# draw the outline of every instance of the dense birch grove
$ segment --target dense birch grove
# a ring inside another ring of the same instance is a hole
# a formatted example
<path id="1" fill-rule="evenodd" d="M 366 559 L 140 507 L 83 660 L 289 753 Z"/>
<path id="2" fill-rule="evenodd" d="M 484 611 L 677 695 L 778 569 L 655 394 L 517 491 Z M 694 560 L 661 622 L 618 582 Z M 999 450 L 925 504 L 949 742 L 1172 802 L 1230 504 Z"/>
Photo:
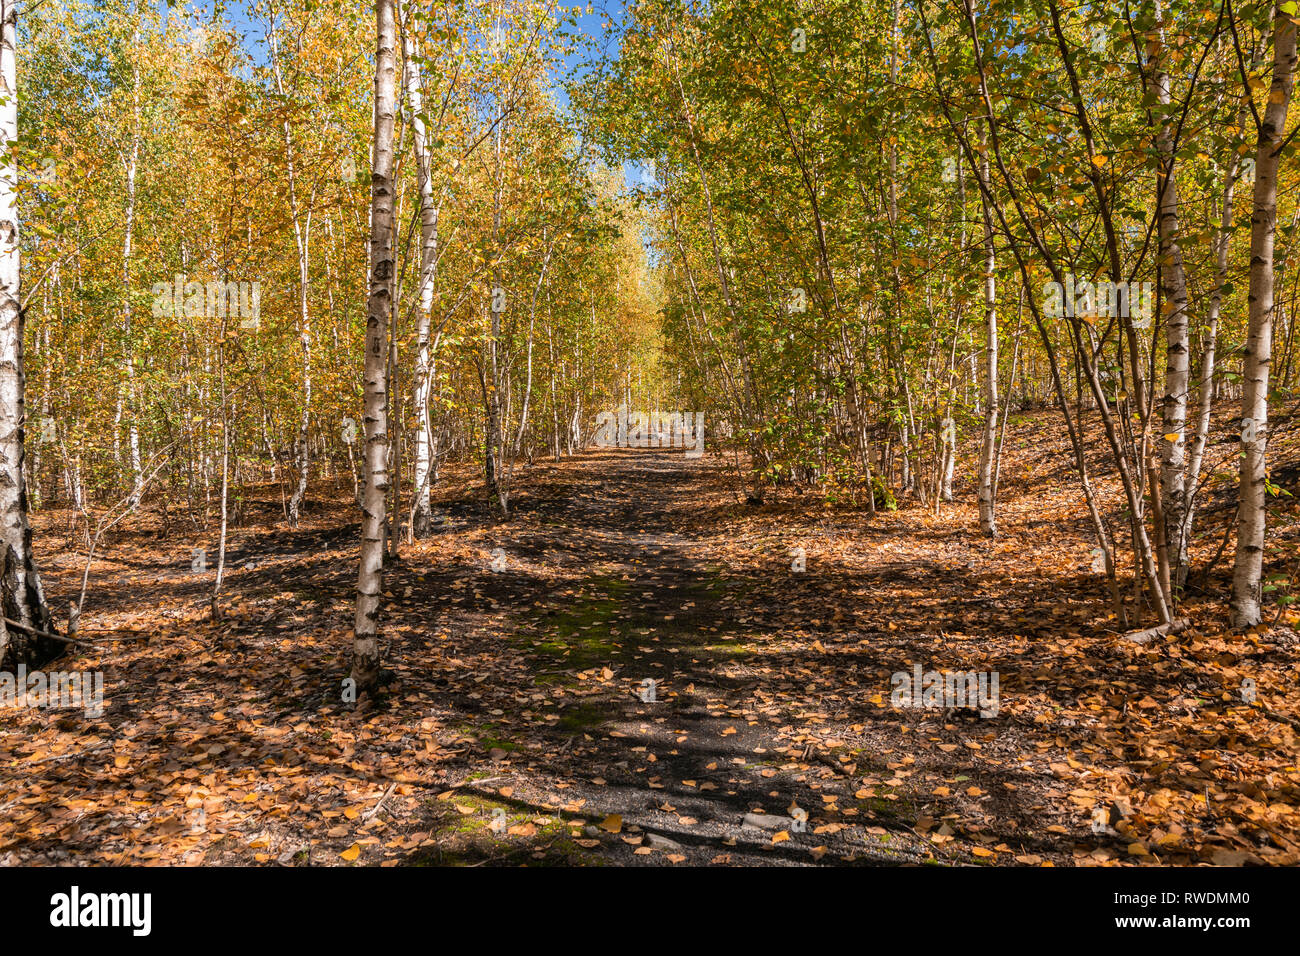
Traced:
<path id="1" fill-rule="evenodd" d="M 26 872 L 5 899 L 51 908 L 50 929 L 90 926 L 100 895 L 57 874 L 72 866 L 898 866 L 961 868 L 997 908 L 1007 892 L 982 866 L 1171 866 L 1159 913 L 1209 866 L 1300 865 L 1300 273 L 1295 81 L 1300 0 L 1147 0 L 592 0 L 0 0 L 0 872 L 31 865 L 65 883 L 56 893 Z M 1159 911 L 1114 875 L 1070 923 L 1124 929 Z M 1246 928 L 1256 910 L 1210 871 L 1195 915 L 1161 927 Z M 193 924 L 170 868 L 159 892 L 159 936 Z M 298 933 L 277 895 L 263 892 L 223 933 L 256 934 L 258 906 Z"/>
<path id="2" fill-rule="evenodd" d="M 318 496 L 353 492 L 365 516 L 357 640 L 372 632 L 381 561 L 434 523 L 428 498 L 448 462 L 483 462 L 496 508 L 508 515 L 512 476 L 531 461 L 579 453 L 591 435 L 595 409 L 660 386 L 651 285 L 636 210 L 622 191 L 619 170 L 596 157 L 589 120 L 563 105 L 564 59 L 576 43 L 571 17 L 539 4 L 379 5 L 376 12 L 341 5 L 250 4 L 235 21 L 193 7 L 75 2 L 37 5 L 17 25 L 21 88 L 10 208 L 21 220 L 22 287 L 7 298 L 25 305 L 5 322 L 26 321 L 26 457 L 8 455 L 10 484 L 26 481 L 29 508 L 69 510 L 68 537 L 83 546 L 138 508 L 160 509 L 167 524 L 221 529 L 211 613 L 220 617 L 225 531 L 246 520 L 246 500 L 270 484 L 291 527 Z M 29 554 L 20 517 L 14 514 L 14 554 Z M 4 412 L 22 418 L 20 378 Z"/>
<path id="3" fill-rule="evenodd" d="M 68 543 L 90 554 L 116 524 L 147 508 L 169 525 L 218 530 L 209 613 L 220 619 L 228 530 L 249 521 L 248 501 L 271 488 L 289 528 L 326 498 L 351 497 L 361 517 L 353 679 L 365 690 L 378 680 L 384 568 L 407 543 L 438 532 L 430 494 L 442 481 L 474 481 L 497 520 L 511 520 L 515 480 L 537 462 L 582 455 L 611 408 L 688 409 L 702 413 L 711 449 L 733 468 L 737 498 L 755 507 L 793 492 L 876 511 L 977 501 L 979 534 L 998 536 L 1000 459 L 1009 417 L 1046 409 L 1073 449 L 1064 480 L 1076 486 L 1098 589 L 1118 627 L 1172 630 L 1197 567 L 1233 562 L 1222 614 L 1236 629 L 1259 626 L 1268 611 L 1268 504 L 1288 492 L 1270 478 L 1270 410 L 1290 400 L 1300 375 L 1291 253 L 1300 212 L 1292 163 L 1296 4 L 1166 2 L 1124 9 L 1054 0 L 787 2 L 640 0 L 582 30 L 594 11 L 523 0 L 377 0 L 373 8 L 257 1 L 237 11 L 117 0 L 53 0 L 30 8 L 4 3 L 5 134 L 2 389 L 7 655 L 30 655 L 75 626 L 86 593 L 51 615 L 33 558 L 28 512 L 59 511 Z M 1210 498 L 1234 501 L 1233 526 L 1204 517 Z M 977 449 L 970 475 L 956 468 L 964 446 Z"/>
<path id="4" fill-rule="evenodd" d="M 696 402 L 730 425 L 745 454 L 742 481 L 754 502 L 787 485 L 811 484 L 836 499 L 864 500 L 872 510 L 905 499 L 936 510 L 952 499 L 956 442 L 978 442 L 978 469 L 972 477 L 982 533 L 996 536 L 999 457 L 1006 415 L 1050 405 L 1073 445 L 1072 475 L 1087 513 L 1096 561 L 1119 625 L 1176 628 L 1192 562 L 1209 559 L 1222 535 L 1203 531 L 1198 508 L 1212 495 L 1235 490 L 1238 502 L 1230 615 L 1237 628 L 1261 623 L 1267 503 L 1283 490 L 1268 480 L 1269 402 L 1285 401 L 1295 385 L 1294 284 L 1286 267 L 1297 225 L 1288 118 L 1295 63 L 1295 8 L 1289 4 L 1159 4 L 1137 8 L 1058 3 L 893 3 L 639 3 L 601 113 L 611 143 L 653 162 L 657 178 L 645 201 L 663 278 L 665 354 Z M 1211 428 L 1216 407 L 1233 421 L 1229 436 Z M 1084 446 L 1100 435 L 1107 455 L 1089 458 Z"/>

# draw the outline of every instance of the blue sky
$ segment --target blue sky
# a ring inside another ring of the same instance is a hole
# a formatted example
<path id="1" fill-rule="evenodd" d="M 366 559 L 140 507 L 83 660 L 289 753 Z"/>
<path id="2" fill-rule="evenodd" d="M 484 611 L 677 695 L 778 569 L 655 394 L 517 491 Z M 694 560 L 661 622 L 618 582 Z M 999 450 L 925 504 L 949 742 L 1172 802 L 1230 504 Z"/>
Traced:
<path id="1" fill-rule="evenodd" d="M 193 6 L 206 15 L 210 15 L 216 1 L 225 16 L 244 37 L 246 47 L 256 58 L 260 58 L 263 50 L 261 26 L 251 20 L 246 3 L 241 0 L 198 0 Z M 592 0 L 593 13 L 585 13 L 577 20 L 580 32 L 600 44 L 606 35 L 602 25 L 603 21 L 609 20 L 617 26 L 622 24 L 626 13 L 627 0 Z M 585 53 L 574 53 L 565 58 L 566 68 L 572 69 L 581 65 Z M 556 0 L 556 8 L 564 6 L 574 7 L 581 5 L 584 10 L 587 3 L 579 4 L 576 0 Z M 159 11 L 165 11 L 169 6 L 167 0 L 156 0 Z M 611 56 L 617 52 L 612 45 L 608 52 Z"/>
<path id="2" fill-rule="evenodd" d="M 588 57 L 601 55 L 612 57 L 617 55 L 617 35 L 626 17 L 628 0 L 591 0 L 592 13 L 583 13 L 577 20 L 578 30 L 594 43 L 594 49 L 592 44 L 574 44 L 579 48 L 564 58 L 563 72 L 581 71 Z M 243 37 L 245 48 L 256 61 L 262 61 L 265 55 L 265 44 L 262 25 L 250 17 L 248 6 L 243 0 L 199 0 L 193 6 L 205 17 L 210 16 L 216 2 L 225 17 Z M 629 186 L 643 181 L 643 172 L 638 165 L 626 164 L 623 171 Z M 569 105 L 558 75 L 556 75 L 559 102 L 563 106 Z M 579 7 L 577 0 L 555 0 L 557 6 Z M 165 11 L 169 5 L 166 0 L 156 0 L 159 11 Z M 604 24 L 607 20 L 615 27 L 615 34 L 612 38 Z M 588 4 L 582 3 L 580 7 L 584 10 Z"/>

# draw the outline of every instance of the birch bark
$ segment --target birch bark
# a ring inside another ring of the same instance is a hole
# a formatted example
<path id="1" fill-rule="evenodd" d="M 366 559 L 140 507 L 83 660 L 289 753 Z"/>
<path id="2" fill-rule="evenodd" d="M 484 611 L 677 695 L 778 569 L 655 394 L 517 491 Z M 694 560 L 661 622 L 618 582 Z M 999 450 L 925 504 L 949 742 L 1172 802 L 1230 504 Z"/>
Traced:
<path id="1" fill-rule="evenodd" d="M 362 532 L 354 628 L 354 650 L 352 674 L 358 693 L 375 690 L 379 676 L 377 618 L 383 582 L 388 455 L 387 332 L 391 303 L 393 204 L 393 144 L 396 109 L 396 35 L 393 0 L 375 0 L 377 34 L 370 218 L 370 269 L 365 344 L 364 385 L 364 456 L 365 483 L 362 504 Z"/>
<path id="2" fill-rule="evenodd" d="M 1268 390 L 1271 361 L 1274 302 L 1274 251 L 1279 150 L 1284 135 L 1296 64 L 1296 25 L 1289 16 L 1275 6 L 1273 35 L 1274 49 L 1273 75 L 1268 99 L 1258 133 L 1253 203 L 1248 304 L 1248 334 L 1243 362 L 1242 429 L 1238 496 L 1237 537 L 1230 618 L 1235 628 L 1244 629 L 1261 623 L 1262 592 L 1261 577 L 1265 528 L 1266 450 L 1268 427 Z"/>

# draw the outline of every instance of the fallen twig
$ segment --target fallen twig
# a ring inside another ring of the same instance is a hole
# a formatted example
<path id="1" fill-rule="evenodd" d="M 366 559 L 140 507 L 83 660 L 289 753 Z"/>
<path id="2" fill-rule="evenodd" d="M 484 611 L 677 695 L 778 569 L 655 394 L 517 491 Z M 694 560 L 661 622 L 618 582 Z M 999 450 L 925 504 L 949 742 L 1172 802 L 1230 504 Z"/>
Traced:
<path id="1" fill-rule="evenodd" d="M 1190 627 L 1190 621 L 1184 618 L 1174 620 L 1163 624 L 1136 631 L 1129 632 L 1123 635 L 1124 639 L 1140 644 L 1145 644 L 1158 637 L 1170 634 L 1178 634 Z"/>
<path id="2" fill-rule="evenodd" d="M 1295 729 L 1300 730 L 1300 720 L 1287 715 L 1278 713 L 1261 706 L 1256 705 L 1252 707 L 1268 719 L 1288 725 Z"/>
<path id="3" fill-rule="evenodd" d="M 84 645 L 90 643 L 81 639 L 62 636 L 60 635 L 38 629 L 9 618 L 4 616 L 3 620 L 5 624 L 11 627 L 15 627 L 30 634 L 66 643 Z"/>
<path id="4" fill-rule="evenodd" d="M 397 784 L 393 783 L 388 787 L 387 791 L 383 794 L 374 808 L 362 814 L 362 820 L 367 821 L 378 815 L 382 808 L 384 803 L 394 790 Z"/>
<path id="5" fill-rule="evenodd" d="M 94 646 L 97 642 L 84 639 L 63 636 L 31 627 L 20 622 L 4 617 L 3 621 L 9 626 L 18 628 L 28 633 L 66 643 L 88 646 Z M 137 633 L 121 637 L 111 636 L 110 632 L 95 632 L 96 637 L 106 641 L 115 641 L 119 642 L 148 639 L 153 635 Z"/>

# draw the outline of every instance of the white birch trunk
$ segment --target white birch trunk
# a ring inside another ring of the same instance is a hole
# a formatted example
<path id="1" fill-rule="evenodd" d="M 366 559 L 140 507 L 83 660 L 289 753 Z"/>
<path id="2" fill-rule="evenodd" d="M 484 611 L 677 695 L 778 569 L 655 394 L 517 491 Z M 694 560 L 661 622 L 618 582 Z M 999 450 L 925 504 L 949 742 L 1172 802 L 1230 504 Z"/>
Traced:
<path id="1" fill-rule="evenodd" d="M 415 422 L 415 440 L 413 474 L 414 497 L 411 525 L 411 537 L 427 535 L 431 526 L 430 494 L 432 447 L 431 423 L 429 407 L 433 373 L 430 343 L 431 319 L 437 265 L 438 209 L 434 202 L 427 125 L 423 115 L 424 99 L 420 67 L 416 59 L 421 49 L 413 33 L 413 24 L 408 20 L 403 38 L 406 88 L 410 112 L 410 122 L 416 160 L 421 222 L 421 250 L 415 369 L 412 392 Z M 409 4 L 402 3 L 404 13 Z"/>
<path id="2" fill-rule="evenodd" d="M 984 432 L 978 470 L 978 504 L 981 532 L 992 538 L 997 535 L 996 512 L 993 490 L 997 443 L 999 402 L 998 383 L 998 328 L 995 277 L 996 262 L 992 216 L 987 200 L 981 190 L 981 204 L 984 224 L 985 256 L 984 290 L 986 333 L 984 400 L 985 409 Z M 988 182 L 988 165 L 985 159 L 979 174 L 984 182 Z"/>
<path id="3" fill-rule="evenodd" d="M 135 508 L 138 504 L 143 479 L 140 450 L 139 429 L 136 412 L 136 400 L 134 374 L 134 349 L 132 338 L 131 278 L 130 263 L 132 252 L 136 197 L 136 185 L 140 137 L 140 82 L 139 67 L 136 61 L 139 45 L 138 12 L 133 15 L 132 47 L 130 53 L 132 60 L 132 125 L 130 151 L 126 163 L 126 188 L 127 192 L 122 260 L 122 288 L 124 300 L 124 335 L 127 406 L 128 450 L 132 475 L 132 491 L 130 497 L 130 507 Z"/>
<path id="4" fill-rule="evenodd" d="M 24 469 L 25 389 L 23 358 L 24 319 L 20 304 L 19 214 L 14 186 L 17 180 L 17 164 L 12 147 L 18 142 L 18 104 L 16 58 L 17 10 L 16 0 L 0 0 L 0 149 L 4 149 L 0 163 L 0 549 L 0 590 L 3 594 L 3 616 L 21 622 L 25 627 L 49 632 L 53 630 L 33 552 Z M 39 663 L 57 650 L 58 646 L 0 622 L 0 668 L 11 668 L 19 663 Z"/>
<path id="5" fill-rule="evenodd" d="M 1157 211 L 1161 273 L 1165 305 L 1166 347 L 1165 387 L 1162 402 L 1162 430 L 1158 444 L 1161 455 L 1161 492 L 1164 521 L 1165 558 L 1172 590 L 1169 600 L 1173 601 L 1185 575 L 1188 533 L 1185 436 L 1189 379 L 1188 300 L 1186 275 L 1178 238 L 1179 222 L 1179 198 L 1175 168 L 1174 121 L 1162 111 L 1156 138 L 1161 165 L 1157 173 L 1158 205 Z M 1161 51 L 1156 61 L 1153 78 L 1158 102 L 1166 107 L 1171 103 L 1170 78 L 1163 65 Z"/>
<path id="6" fill-rule="evenodd" d="M 1278 151 L 1284 136 L 1296 61 L 1296 27 L 1289 16 L 1275 9 L 1273 77 L 1258 136 L 1253 202 L 1248 307 L 1249 322 L 1243 369 L 1241 460 L 1239 474 L 1237 532 L 1231 617 L 1234 628 L 1243 629 L 1260 624 L 1262 595 L 1261 579 L 1265 526 L 1265 475 L 1268 420 L 1268 396 L 1274 303 L 1274 245 L 1276 226 Z"/>
<path id="7" fill-rule="evenodd" d="M 396 36 L 393 0 L 376 0 L 377 49 L 374 95 L 375 116 L 372 159 L 370 270 L 365 343 L 364 391 L 365 479 L 362 506 L 362 532 L 354 629 L 354 654 L 351 674 L 359 693 L 373 691 L 378 684 L 379 668 L 377 617 L 383 582 L 388 455 L 387 332 L 391 302 L 393 206 L 393 145 L 396 109 Z"/>

